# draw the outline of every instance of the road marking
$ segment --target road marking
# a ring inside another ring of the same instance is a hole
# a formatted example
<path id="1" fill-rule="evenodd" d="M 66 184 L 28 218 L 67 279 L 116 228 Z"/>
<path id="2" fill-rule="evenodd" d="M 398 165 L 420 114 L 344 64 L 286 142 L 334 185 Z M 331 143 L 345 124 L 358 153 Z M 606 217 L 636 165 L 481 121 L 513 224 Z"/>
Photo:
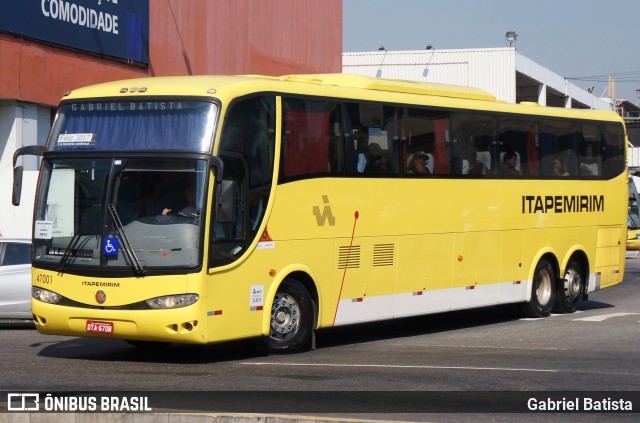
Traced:
<path id="1" fill-rule="evenodd" d="M 621 317 L 631 315 L 636 315 L 640 314 L 635 312 L 632 312 L 628 313 L 616 313 L 601 315 L 587 317 L 578 319 L 574 319 L 573 321 L 582 321 L 597 322 L 601 322 L 610 318 Z"/>
<path id="2" fill-rule="evenodd" d="M 436 344 L 431 345 L 426 345 L 424 346 L 432 347 L 455 348 L 474 348 L 497 349 L 503 349 L 526 350 L 566 350 L 566 348 L 552 347 L 542 347 L 520 346 L 500 346 L 478 345 L 472 345 Z M 397 345 L 402 345 L 401 343 Z"/>
<path id="3" fill-rule="evenodd" d="M 411 365 L 387 365 L 365 364 L 333 364 L 311 363 L 281 363 L 259 362 L 247 362 L 241 364 L 259 366 L 278 366 L 301 367 L 325 367 L 348 368 L 393 368 L 404 369 L 408 368 L 415 369 L 432 369 L 455 370 L 477 370 L 498 371 L 521 372 L 533 372 L 556 373 L 559 371 L 555 369 L 541 369 L 519 368 L 486 367 L 458 366 L 445 366 Z"/>
<path id="4" fill-rule="evenodd" d="M 543 319 L 547 319 L 553 317 L 559 316 L 563 316 L 564 314 L 555 313 L 551 313 L 549 316 L 545 317 L 541 317 L 535 318 L 536 317 L 528 318 L 521 318 L 517 320 L 524 321 L 535 321 Z"/>
<path id="5" fill-rule="evenodd" d="M 524 321 L 535 321 L 543 319 L 547 319 L 553 317 L 562 316 L 566 316 L 569 314 L 563 313 L 551 313 L 550 315 L 546 317 L 534 318 L 521 318 L 517 320 Z M 574 315 L 579 314 L 585 312 L 582 310 L 576 310 L 576 311 L 572 313 L 570 313 Z"/>

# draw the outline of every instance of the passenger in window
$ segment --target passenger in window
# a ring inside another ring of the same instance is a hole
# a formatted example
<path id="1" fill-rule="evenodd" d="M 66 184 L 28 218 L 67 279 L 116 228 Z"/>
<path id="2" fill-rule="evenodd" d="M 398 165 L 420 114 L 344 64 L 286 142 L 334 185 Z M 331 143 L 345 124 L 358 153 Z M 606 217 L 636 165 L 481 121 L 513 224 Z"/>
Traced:
<path id="1" fill-rule="evenodd" d="M 468 163 L 463 163 L 463 174 L 476 175 L 481 175 L 486 174 L 486 168 L 483 162 L 478 161 L 476 148 L 472 148 L 467 151 L 465 161 Z"/>
<path id="2" fill-rule="evenodd" d="M 368 153 L 369 159 L 365 169 L 365 173 L 373 175 L 385 175 L 390 173 L 389 160 L 388 154 L 384 153 L 379 144 L 375 143 L 371 143 L 368 148 Z"/>
<path id="3" fill-rule="evenodd" d="M 506 151 L 503 157 L 503 160 L 501 164 L 501 170 L 503 175 L 512 176 L 519 176 L 520 172 L 516 169 L 517 159 L 517 154 L 512 151 Z"/>
<path id="4" fill-rule="evenodd" d="M 570 176 L 570 173 L 568 172 L 564 163 L 560 158 L 555 158 L 553 164 L 553 175 L 556 176 Z"/>
<path id="5" fill-rule="evenodd" d="M 408 173 L 412 175 L 429 175 L 430 172 L 427 166 L 428 155 L 423 151 L 417 151 L 409 156 L 408 161 Z"/>

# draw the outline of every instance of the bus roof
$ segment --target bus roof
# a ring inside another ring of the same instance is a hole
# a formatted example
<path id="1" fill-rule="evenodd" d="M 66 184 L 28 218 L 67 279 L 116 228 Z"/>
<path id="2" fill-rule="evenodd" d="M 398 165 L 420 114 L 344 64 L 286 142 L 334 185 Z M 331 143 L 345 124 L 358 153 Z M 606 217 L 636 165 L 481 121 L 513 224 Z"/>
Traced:
<path id="1" fill-rule="evenodd" d="M 373 90 L 413 94 L 428 95 L 490 101 L 496 101 L 494 96 L 482 90 L 472 87 L 443 84 L 420 82 L 405 80 L 398 80 L 368 77 L 364 76 L 349 74 L 318 74 L 314 75 L 288 75 L 281 77 L 282 80 L 289 81 L 312 83 L 317 83 L 342 87 L 359 88 Z"/>
<path id="2" fill-rule="evenodd" d="M 277 92 L 341 98 L 353 98 L 368 101 L 387 101 L 391 103 L 423 104 L 449 108 L 462 108 L 474 110 L 499 111 L 509 113 L 618 121 L 622 118 L 612 111 L 572 109 L 552 107 L 541 107 L 534 103 L 520 104 L 516 105 L 497 100 L 493 95 L 477 88 L 453 85 L 378 78 L 349 74 L 334 73 L 332 74 L 304 74 L 279 76 L 249 75 L 223 76 L 219 75 L 150 77 L 109 82 L 77 89 L 66 93 L 62 100 L 102 98 L 112 100 L 118 98 L 122 99 L 145 96 L 174 96 L 221 97 L 222 100 L 257 92 Z M 433 101 L 424 99 L 432 96 Z M 463 102 L 471 100 L 474 104 Z"/>
<path id="3" fill-rule="evenodd" d="M 158 95 L 160 90 L 164 95 L 173 94 L 173 87 L 177 87 L 182 95 L 211 95 L 213 87 L 220 87 L 231 84 L 269 81 L 273 83 L 284 82 L 294 82 L 308 84 L 382 91 L 411 94 L 491 101 L 496 101 L 495 97 L 485 91 L 471 87 L 401 80 L 383 79 L 350 74 L 335 74 L 312 74 L 286 75 L 278 77 L 259 75 L 221 76 L 193 76 L 153 77 L 109 82 L 77 89 L 73 91 L 66 93 L 64 99 L 97 97 L 111 97 L 119 94 Z M 154 88 L 154 94 L 149 88 Z"/>

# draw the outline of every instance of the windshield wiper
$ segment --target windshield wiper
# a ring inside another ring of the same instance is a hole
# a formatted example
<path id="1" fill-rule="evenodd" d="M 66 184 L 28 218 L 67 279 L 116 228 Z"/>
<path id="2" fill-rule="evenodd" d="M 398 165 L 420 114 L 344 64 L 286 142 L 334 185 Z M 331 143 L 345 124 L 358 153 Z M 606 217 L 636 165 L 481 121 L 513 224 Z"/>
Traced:
<path id="1" fill-rule="evenodd" d="M 114 205 L 111 203 L 107 205 L 107 209 L 115 225 L 117 231 L 123 244 L 125 253 L 127 256 L 136 276 L 142 276 L 145 274 L 145 270 L 141 264 L 130 243 L 127 237 L 123 226 L 119 216 Z"/>
<path id="2" fill-rule="evenodd" d="M 93 219 L 93 215 L 100 209 L 100 204 L 94 204 L 89 210 L 89 212 L 82 224 L 79 231 L 75 233 L 67 246 L 58 264 L 57 270 L 59 273 L 63 273 L 65 268 L 71 259 L 78 246 L 81 237 L 86 234 L 88 228 Z"/>
<path id="3" fill-rule="evenodd" d="M 113 159 L 110 171 L 108 177 L 108 183 L 106 193 L 106 208 L 110 216 L 122 242 L 124 251 L 126 256 L 125 262 L 128 261 L 136 276 L 143 276 L 145 271 L 133 249 L 132 245 L 128 239 L 119 215 L 116 209 L 114 197 L 117 197 L 118 188 L 120 183 L 121 172 L 124 167 L 125 161 Z"/>

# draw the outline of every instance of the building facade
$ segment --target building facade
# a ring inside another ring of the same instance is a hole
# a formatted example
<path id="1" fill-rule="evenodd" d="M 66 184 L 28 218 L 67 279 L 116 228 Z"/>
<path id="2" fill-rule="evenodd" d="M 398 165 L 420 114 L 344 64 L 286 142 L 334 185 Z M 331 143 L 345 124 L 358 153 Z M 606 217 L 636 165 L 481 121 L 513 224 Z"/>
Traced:
<path id="1" fill-rule="evenodd" d="M 343 54 L 342 72 L 375 77 L 431 82 L 476 87 L 493 94 L 497 99 L 511 103 L 534 102 L 544 106 L 595 109 L 613 109 L 611 103 L 594 95 L 518 52 L 514 48 L 456 49 L 439 50 L 433 49 L 410 51 L 388 51 L 381 47 L 381 50 L 373 52 L 347 52 Z"/>
<path id="2" fill-rule="evenodd" d="M 151 76 L 208 74 L 275 74 L 340 72 L 342 57 L 342 0 L 282 0 L 188 0 L 24 0 L 4 3 L 0 23 L 0 55 L 3 65 L 0 81 L 0 234 L 6 237 L 30 237 L 34 187 L 37 177 L 38 161 L 32 157 L 21 157 L 16 164 L 24 167 L 24 187 L 21 206 L 11 206 L 13 155 L 17 148 L 32 145 L 44 145 L 55 114 L 55 107 L 64 93 L 77 87 L 115 80 Z"/>

